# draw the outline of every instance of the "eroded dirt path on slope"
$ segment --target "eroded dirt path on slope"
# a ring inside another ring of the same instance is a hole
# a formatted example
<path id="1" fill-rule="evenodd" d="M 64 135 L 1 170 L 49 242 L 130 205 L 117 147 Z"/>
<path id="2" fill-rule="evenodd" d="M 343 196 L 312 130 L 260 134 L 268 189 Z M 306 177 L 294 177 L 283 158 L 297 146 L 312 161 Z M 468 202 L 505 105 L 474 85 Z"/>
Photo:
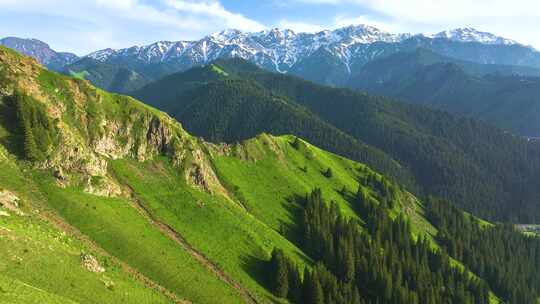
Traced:
<path id="1" fill-rule="evenodd" d="M 215 276 L 239 292 L 239 293 L 246 303 L 251 303 L 255 304 L 259 302 L 256 297 L 249 292 L 245 287 L 238 283 L 222 270 L 213 262 L 196 249 L 184 239 L 182 235 L 169 225 L 155 218 L 138 198 L 132 188 L 127 185 L 131 199 L 132 206 L 154 226 L 185 250 L 197 261 L 206 268 L 212 272 Z"/>

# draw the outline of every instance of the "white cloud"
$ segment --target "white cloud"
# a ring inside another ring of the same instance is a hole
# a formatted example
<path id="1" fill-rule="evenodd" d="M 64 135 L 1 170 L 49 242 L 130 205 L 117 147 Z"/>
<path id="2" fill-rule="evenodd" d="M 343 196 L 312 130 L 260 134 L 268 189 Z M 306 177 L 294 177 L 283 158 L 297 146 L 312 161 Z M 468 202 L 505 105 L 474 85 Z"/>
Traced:
<path id="1" fill-rule="evenodd" d="M 17 36 L 37 38 L 49 42 L 54 49 L 65 51 L 74 51 L 80 55 L 100 49 L 110 47 L 115 48 L 128 47 L 134 44 L 145 44 L 160 40 L 187 40 L 196 39 L 215 31 L 225 28 L 236 28 L 242 30 L 259 30 L 264 27 L 255 21 L 227 10 L 216 0 L 201 1 L 159 0 L 150 5 L 140 0 L 89 0 L 85 1 L 57 0 L 44 1 L 40 0 L 0 0 L 0 36 Z M 6 21 L 11 16 L 20 16 L 20 22 Z"/>
<path id="2" fill-rule="evenodd" d="M 217 1 L 200 1 L 196 2 L 175 0 L 170 0 L 166 2 L 172 7 L 181 12 L 190 13 L 211 17 L 225 28 L 232 28 L 242 30 L 247 30 L 256 31 L 264 29 L 265 27 L 259 23 L 245 17 L 240 14 L 236 14 L 228 11 Z"/>
<path id="3" fill-rule="evenodd" d="M 309 4 L 338 4 L 342 2 L 341 0 L 296 0 L 296 2 L 299 2 Z"/>
<path id="4" fill-rule="evenodd" d="M 323 30 L 326 29 L 319 25 L 295 21 L 291 21 L 286 19 L 282 19 L 277 25 L 278 27 L 284 29 L 290 29 L 297 33 L 303 32 L 312 33 L 318 32 Z"/>
<path id="5" fill-rule="evenodd" d="M 341 0 L 341 2 L 351 2 L 368 6 L 372 9 L 394 17 L 398 17 L 410 20 L 441 21 L 448 21 L 465 20 L 470 18 L 487 17 L 540 17 L 540 2 L 533 0 L 517 0 L 513 1 L 503 0 L 476 0 L 472 1 L 468 0 L 437 1 L 427 0 Z"/>
<path id="6" fill-rule="evenodd" d="M 117 48 L 149 43 L 159 40 L 192 40 L 222 29 L 231 28 L 248 31 L 259 31 L 266 26 L 243 15 L 229 11 L 217 0 L 47 0 L 0 0 L 0 37 L 9 35 L 36 38 L 46 41 L 55 49 L 75 52 L 81 55 L 88 52 L 107 47 Z M 324 9 L 328 16 L 334 16 L 321 21 L 298 17 L 294 10 L 281 9 L 284 15 L 277 17 L 274 26 L 292 29 L 297 32 L 313 32 L 356 24 L 368 24 L 390 32 L 432 33 L 451 28 L 470 26 L 540 48 L 540 36 L 534 32 L 540 27 L 540 1 L 532 0 L 424 0 L 273 0 L 275 4 L 291 5 L 292 1 L 303 4 L 303 9 Z M 253 9 L 258 9 L 254 0 Z"/>
<path id="7" fill-rule="evenodd" d="M 525 43 L 540 47 L 540 38 L 536 35 L 530 35 L 535 29 L 540 28 L 540 1 L 534 0 L 516 0 L 512 1 L 504 0 L 462 0 L 442 1 L 420 0 L 340 0 L 352 2 L 362 5 L 388 18 L 388 22 L 405 31 L 416 32 L 424 32 L 428 31 L 435 32 L 450 28 L 471 26 L 481 30 L 487 31 Z"/>
<path id="8" fill-rule="evenodd" d="M 344 27 L 352 25 L 358 25 L 362 24 L 372 26 L 384 31 L 391 32 L 398 32 L 402 29 L 394 23 L 390 23 L 375 19 L 366 15 L 356 16 L 358 17 L 350 17 L 341 15 L 336 17 L 334 23 L 333 27 L 335 28 Z"/>
<path id="9" fill-rule="evenodd" d="M 425 33 L 433 33 L 448 29 L 460 27 L 474 27 L 480 30 L 491 32 L 523 43 L 533 45 L 540 49 L 540 35 L 536 35 L 536 29 L 540 28 L 540 0 L 515 0 L 511 1 L 505 0 L 288 0 L 296 3 L 333 5 L 341 8 L 344 14 L 336 17 L 336 26 L 354 22 L 368 24 L 386 30 L 396 32 Z"/>

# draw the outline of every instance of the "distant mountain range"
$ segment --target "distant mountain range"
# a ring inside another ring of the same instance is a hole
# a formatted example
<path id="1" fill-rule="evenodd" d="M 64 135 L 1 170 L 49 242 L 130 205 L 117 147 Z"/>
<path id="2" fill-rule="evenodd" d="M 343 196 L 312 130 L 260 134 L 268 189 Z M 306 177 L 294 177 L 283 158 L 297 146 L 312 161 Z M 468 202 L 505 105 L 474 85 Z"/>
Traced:
<path id="1" fill-rule="evenodd" d="M 442 55 L 479 63 L 490 64 L 519 65 L 540 67 L 540 53 L 532 48 L 504 38 L 469 28 L 442 32 L 431 36 L 403 34 L 391 34 L 370 26 L 361 25 L 314 33 L 296 33 L 291 30 L 274 29 L 255 33 L 247 33 L 235 30 L 228 30 L 213 34 L 196 41 L 162 41 L 146 46 L 135 46 L 120 50 L 107 49 L 95 52 L 87 56 L 102 63 L 122 65 L 144 75 L 157 78 L 170 74 L 171 70 L 182 71 L 194 66 L 204 64 L 220 58 L 240 57 L 270 71 L 288 73 L 323 84 L 338 86 L 344 85 L 355 72 L 368 62 L 399 52 L 423 47 L 434 51 Z"/>
<path id="2" fill-rule="evenodd" d="M 347 86 L 374 94 L 392 97 L 411 103 L 424 105 L 492 122 L 500 127 L 518 134 L 534 136 L 540 134 L 540 122 L 539 118 L 540 110 L 540 78 L 522 75 L 540 76 L 540 70 L 524 67 L 479 64 L 462 61 L 442 56 L 425 49 L 417 49 L 416 51 L 399 53 L 369 62 L 355 75 L 351 79 Z"/>
<path id="3" fill-rule="evenodd" d="M 244 32 L 236 30 L 227 30 L 207 36 L 197 41 L 161 41 L 145 46 L 134 46 L 123 49 L 106 49 L 97 51 L 83 57 L 96 60 L 91 66 L 86 65 L 84 70 L 103 69 L 100 64 L 116 65 L 132 70 L 146 79 L 155 80 L 175 72 L 186 70 L 194 66 L 208 63 L 219 58 L 240 57 L 268 70 L 296 75 L 323 84 L 339 86 L 346 84 L 352 75 L 366 63 L 398 52 L 411 51 L 420 47 L 429 49 L 442 55 L 468 61 L 486 64 L 496 64 L 540 67 L 540 53 L 534 49 L 511 40 L 470 28 L 457 29 L 432 35 L 392 34 L 370 26 L 359 25 L 312 33 L 296 33 L 288 29 L 274 29 L 253 33 Z M 49 67 L 58 70 L 81 72 L 81 66 L 69 66 L 77 59 L 72 55 L 61 64 L 50 64 L 45 55 L 51 52 L 43 44 L 36 40 L 21 40 L 25 43 L 7 45 L 27 55 L 33 56 Z M 28 47 L 33 42 L 37 47 Z M 43 50 L 38 52 L 31 49 Z"/>
<path id="4" fill-rule="evenodd" d="M 50 48 L 48 44 L 36 39 L 25 39 L 14 37 L 7 37 L 0 40 L 0 45 L 2 45 L 15 50 L 21 53 L 35 58 L 42 64 L 51 69 L 56 70 L 60 70 L 65 66 L 79 60 L 78 56 L 74 54 L 65 52 L 57 52 Z"/>

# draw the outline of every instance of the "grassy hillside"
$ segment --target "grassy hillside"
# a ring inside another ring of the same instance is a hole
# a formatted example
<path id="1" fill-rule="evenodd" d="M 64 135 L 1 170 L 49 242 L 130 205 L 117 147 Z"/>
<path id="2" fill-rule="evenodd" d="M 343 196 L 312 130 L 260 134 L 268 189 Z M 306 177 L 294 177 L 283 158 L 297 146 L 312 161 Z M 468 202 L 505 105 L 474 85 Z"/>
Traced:
<path id="1" fill-rule="evenodd" d="M 365 165 L 322 150 L 292 135 L 274 136 L 265 134 L 234 144 L 213 144 L 190 135 L 172 118 L 129 97 L 106 93 L 91 86 L 83 80 L 61 76 L 44 70 L 32 60 L 0 47 L 0 258 L 0 295 L 15 303 L 185 303 L 300 303 L 298 288 L 318 292 L 317 285 L 323 282 L 322 297 L 337 299 L 338 303 L 360 303 L 360 297 L 377 302 L 390 293 L 411 303 L 464 299 L 464 303 L 487 303 L 490 289 L 483 280 L 475 280 L 466 267 L 450 260 L 440 244 L 438 229 L 420 201 L 400 186 Z M 276 252 L 280 252 L 297 279 L 290 287 L 290 295 L 276 292 L 274 279 Z M 422 283 L 429 277 L 451 286 L 446 293 Z M 374 267 L 353 268 L 339 261 L 350 261 L 356 255 L 360 266 L 368 257 Z M 414 250 L 436 260 L 432 265 L 412 259 Z M 335 267 L 345 267 L 350 276 L 356 272 L 360 279 L 345 281 Z M 314 244 L 308 235 L 330 231 L 331 235 Z M 382 290 L 375 293 L 364 291 L 371 284 Z M 402 249 L 409 259 L 400 259 L 394 254 Z M 374 275 L 394 284 L 395 288 L 374 279 Z M 322 259 L 318 250 L 328 252 L 330 259 Z M 305 303 L 315 299 L 305 294 Z M 395 266 L 405 272 L 391 271 Z"/>

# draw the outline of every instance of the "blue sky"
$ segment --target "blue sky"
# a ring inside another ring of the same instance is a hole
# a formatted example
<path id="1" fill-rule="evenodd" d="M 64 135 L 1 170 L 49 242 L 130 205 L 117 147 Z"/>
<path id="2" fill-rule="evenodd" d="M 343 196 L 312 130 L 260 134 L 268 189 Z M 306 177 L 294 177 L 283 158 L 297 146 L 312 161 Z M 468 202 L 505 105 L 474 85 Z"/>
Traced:
<path id="1" fill-rule="evenodd" d="M 247 31 L 257 31 L 274 27 L 289 28 L 297 32 L 304 31 L 312 32 L 324 29 L 332 29 L 353 24 L 368 24 L 390 32 L 432 33 L 458 27 L 472 27 L 500 35 L 540 49 L 540 36 L 537 31 L 540 27 L 540 1 L 532 0 L 360 0 L 127 0 L 0 0 L 0 37 L 11 36 L 40 39 L 48 43 L 56 50 L 74 52 L 80 56 L 106 47 L 119 48 L 151 43 L 160 40 L 193 40 L 229 27 Z"/>

